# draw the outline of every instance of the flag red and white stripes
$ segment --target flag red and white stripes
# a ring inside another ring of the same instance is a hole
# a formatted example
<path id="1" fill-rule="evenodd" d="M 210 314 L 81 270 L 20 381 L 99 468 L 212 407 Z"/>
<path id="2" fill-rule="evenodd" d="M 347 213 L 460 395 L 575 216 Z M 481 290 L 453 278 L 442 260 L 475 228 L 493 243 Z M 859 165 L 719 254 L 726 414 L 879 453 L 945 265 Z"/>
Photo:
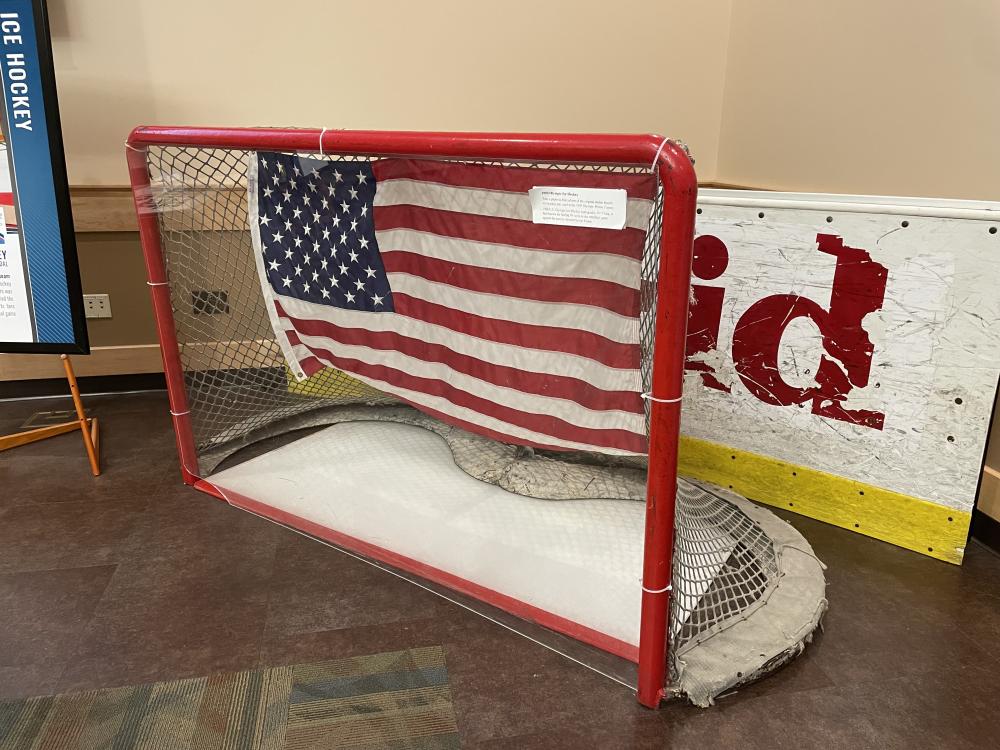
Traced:
<path id="1" fill-rule="evenodd" d="M 615 454 L 643 454 L 646 450 L 644 409 L 640 395 L 639 300 L 641 260 L 656 187 L 653 176 L 392 159 L 370 162 L 329 162 L 285 154 L 250 154 L 250 219 L 262 284 L 277 336 L 295 373 L 303 377 L 332 366 L 450 423 L 507 442 L 561 450 L 589 450 Z M 625 229 L 617 230 L 533 224 L 528 189 L 538 186 L 626 189 L 628 197 Z"/>

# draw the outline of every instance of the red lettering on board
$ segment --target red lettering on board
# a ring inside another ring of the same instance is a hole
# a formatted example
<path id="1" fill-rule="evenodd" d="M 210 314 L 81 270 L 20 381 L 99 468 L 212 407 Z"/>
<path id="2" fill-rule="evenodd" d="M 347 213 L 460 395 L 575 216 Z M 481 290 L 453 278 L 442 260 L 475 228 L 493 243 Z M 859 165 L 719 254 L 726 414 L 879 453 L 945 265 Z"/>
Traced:
<path id="1" fill-rule="evenodd" d="M 812 414 L 881 430 L 884 424 L 884 414 L 878 411 L 845 408 L 844 403 L 853 388 L 868 386 L 874 346 L 863 326 L 865 316 L 882 308 L 888 273 L 886 267 L 874 261 L 866 250 L 847 246 L 835 235 L 817 234 L 817 251 L 834 256 L 836 265 L 828 310 L 808 298 L 789 294 L 766 297 L 751 305 L 737 321 L 733 336 L 732 357 L 738 375 L 749 392 L 765 403 L 782 406 L 811 402 Z M 725 289 L 695 285 L 687 343 L 687 369 L 700 372 L 704 385 L 729 392 L 729 388 L 716 379 L 713 368 L 700 357 L 716 349 Z M 821 331 L 824 352 L 816 368 L 815 385 L 808 387 L 790 385 L 784 381 L 778 369 L 778 354 L 782 337 L 790 321 L 800 317 L 809 317 Z M 693 275 L 702 280 L 717 278 L 728 265 L 728 252 L 723 242 L 710 234 L 697 239 Z"/>
<path id="2" fill-rule="evenodd" d="M 715 368 L 703 358 L 717 350 L 725 288 L 693 284 L 686 341 L 686 369 L 700 372 L 702 381 L 705 386 L 728 392 L 730 388 L 715 377 Z M 722 275 L 728 266 L 729 259 L 727 247 L 720 239 L 712 235 L 702 235 L 695 239 L 692 266 L 692 276 L 702 280 L 712 280 Z"/>

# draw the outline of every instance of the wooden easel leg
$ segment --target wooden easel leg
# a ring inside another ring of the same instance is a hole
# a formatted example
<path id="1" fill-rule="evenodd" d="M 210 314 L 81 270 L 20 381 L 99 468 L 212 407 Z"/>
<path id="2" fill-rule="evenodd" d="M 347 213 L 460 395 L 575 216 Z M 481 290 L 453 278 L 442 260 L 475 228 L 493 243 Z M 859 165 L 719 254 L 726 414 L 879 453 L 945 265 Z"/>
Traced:
<path id="1" fill-rule="evenodd" d="M 0 436 L 0 451 L 11 449 L 36 442 L 79 429 L 79 422 L 68 422 L 39 428 L 10 435 Z"/>
<path id="2" fill-rule="evenodd" d="M 97 450 L 99 444 L 97 419 L 89 420 L 92 424 L 88 424 L 75 375 L 69 357 L 61 354 L 61 358 L 69 385 L 74 405 L 78 418 L 78 424 L 81 432 L 93 475 L 100 476 L 100 467 Z"/>

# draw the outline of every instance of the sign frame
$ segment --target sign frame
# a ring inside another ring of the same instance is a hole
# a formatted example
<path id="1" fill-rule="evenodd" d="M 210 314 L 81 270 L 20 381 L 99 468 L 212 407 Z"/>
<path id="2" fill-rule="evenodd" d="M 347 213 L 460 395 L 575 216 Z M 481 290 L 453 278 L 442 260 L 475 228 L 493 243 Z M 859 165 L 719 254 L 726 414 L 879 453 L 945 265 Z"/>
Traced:
<path id="1" fill-rule="evenodd" d="M 75 354 L 90 354 L 90 348 L 85 316 L 75 233 L 72 214 L 55 78 L 46 0 L 0 0 L 0 14 L 29 6 L 35 34 L 25 34 L 24 51 L 29 54 L 34 49 L 44 116 L 43 121 L 49 156 L 48 165 L 51 171 L 51 181 L 65 283 L 66 305 L 73 340 L 59 341 L 39 341 L 35 312 L 36 302 L 30 279 L 30 267 L 26 267 L 28 299 L 34 341 L 0 341 L 0 353 Z M 25 222 L 18 195 L 17 174 L 18 166 L 15 162 L 14 145 L 12 141 L 8 145 L 12 188 L 18 210 L 18 220 L 22 229 L 23 257 L 28 261 L 31 251 L 30 242 L 24 234 Z M 4 117 L 11 131 L 11 120 L 6 101 L 8 81 L 4 80 Z M 39 168 L 39 164 L 24 165 L 23 161 L 19 168 Z M 6 79 L 7 71 L 4 67 L 3 74 Z"/>

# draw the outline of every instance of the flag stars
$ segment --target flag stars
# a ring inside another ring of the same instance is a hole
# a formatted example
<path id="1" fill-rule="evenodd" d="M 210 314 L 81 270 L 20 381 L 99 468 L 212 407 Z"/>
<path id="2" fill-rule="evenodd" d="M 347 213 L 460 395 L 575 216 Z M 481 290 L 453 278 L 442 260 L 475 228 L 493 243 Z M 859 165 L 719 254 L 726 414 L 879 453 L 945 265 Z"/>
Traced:
<path id="1" fill-rule="evenodd" d="M 385 312 L 393 309 L 388 281 L 378 259 L 378 247 L 373 224 L 375 181 L 366 162 L 349 163 L 332 161 L 316 162 L 304 157 L 267 153 L 265 158 L 258 157 L 258 217 L 261 237 L 267 236 L 263 261 L 267 276 L 276 292 L 316 304 L 345 308 L 356 311 Z"/>

